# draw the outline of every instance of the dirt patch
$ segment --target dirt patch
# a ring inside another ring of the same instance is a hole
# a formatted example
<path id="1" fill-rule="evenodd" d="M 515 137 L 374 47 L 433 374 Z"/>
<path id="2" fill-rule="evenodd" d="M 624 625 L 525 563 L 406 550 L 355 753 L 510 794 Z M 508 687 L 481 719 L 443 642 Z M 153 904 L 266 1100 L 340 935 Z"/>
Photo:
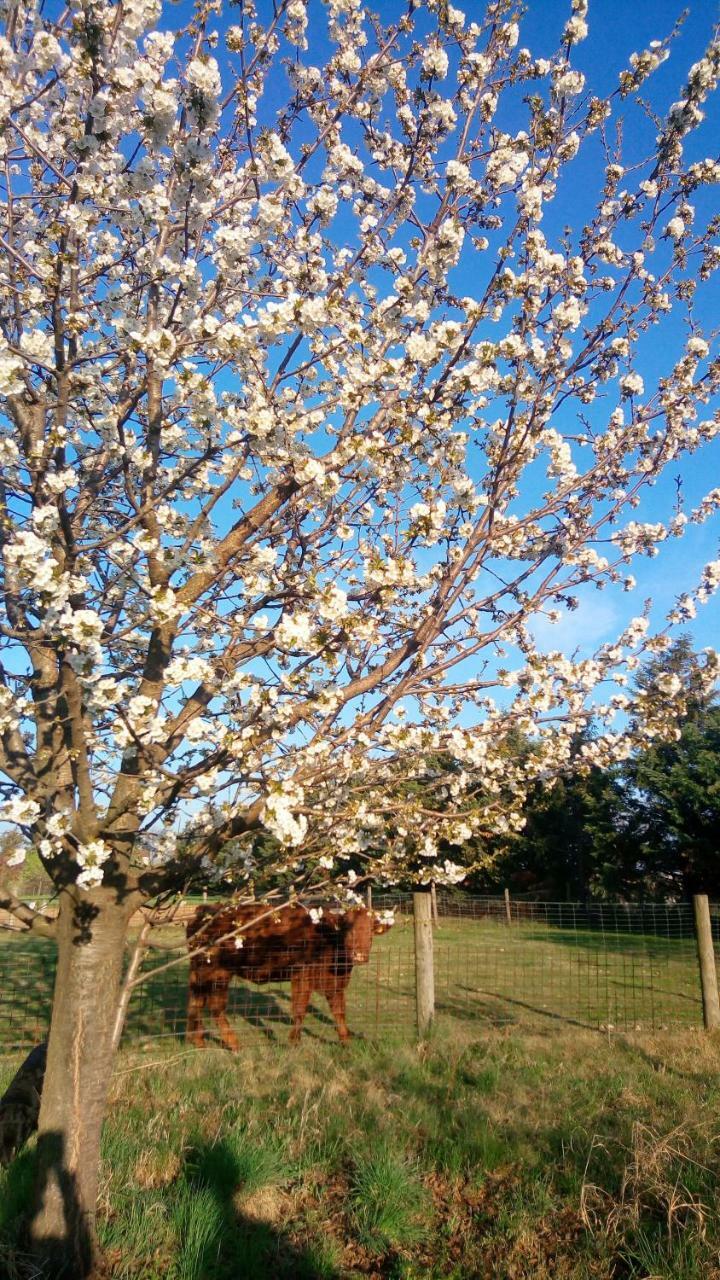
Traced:
<path id="1" fill-rule="evenodd" d="M 579 1213 L 570 1206 L 550 1214 L 523 1230 L 513 1239 L 492 1238 L 481 1250 L 487 1276 L 501 1277 L 505 1280 L 563 1280 L 577 1275 L 578 1257 L 585 1232 Z M 609 1280 L 613 1273 L 604 1259 L 587 1259 L 585 1274 L 598 1280 Z"/>

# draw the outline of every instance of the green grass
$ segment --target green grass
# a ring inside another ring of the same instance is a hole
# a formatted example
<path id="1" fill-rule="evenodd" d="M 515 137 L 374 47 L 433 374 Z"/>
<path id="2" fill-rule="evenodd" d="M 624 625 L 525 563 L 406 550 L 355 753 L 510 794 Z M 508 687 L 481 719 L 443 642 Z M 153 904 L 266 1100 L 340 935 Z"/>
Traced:
<path id="1" fill-rule="evenodd" d="M 478 1026 L 545 1024 L 563 1029 L 582 1026 L 645 1031 L 701 1024 L 701 1007 L 696 957 L 693 941 L 634 934 L 611 934 L 526 923 L 506 927 L 492 920 L 475 921 L 444 919 L 435 931 L 436 1004 L 440 1023 L 465 1021 Z M 372 1038 L 402 1029 L 410 1039 L 414 1028 L 414 975 L 412 929 L 409 917 L 401 917 L 393 930 L 375 941 L 370 964 L 355 968 L 348 993 L 349 1023 L 357 1031 Z M 53 944 L 7 934 L 0 942 L 0 982 L 4 994 L 0 1014 L 0 1050 L 36 1043 L 48 1026 L 54 969 Z M 184 1036 L 188 962 L 184 961 L 147 979 L 132 1001 L 126 1034 L 129 1041 L 166 1038 L 177 1041 Z M 230 1015 L 244 1041 L 286 1040 L 290 1024 L 288 984 L 259 987 L 235 981 L 231 988 Z M 332 1041 L 336 1034 L 325 1001 L 315 995 L 306 1023 L 307 1035 L 321 1041 Z M 150 971 L 168 957 L 153 951 L 145 964 Z M 182 942 L 183 934 L 178 929 L 166 936 L 170 943 Z"/>
<path id="2" fill-rule="evenodd" d="M 420 1179 L 418 1167 L 385 1145 L 381 1144 L 356 1157 L 351 1182 L 352 1224 L 359 1240 L 373 1250 L 382 1252 L 393 1246 L 411 1246 L 423 1238 L 427 1230 L 429 1198 Z"/>
<path id="3" fill-rule="evenodd" d="M 720 1280 L 717 1187 L 720 1174 L 720 1042 L 699 1032 L 608 1038 L 578 1028 L 563 1037 L 537 1027 L 477 1029 L 460 1019 L 419 1050 L 401 1036 L 343 1047 L 310 1038 L 295 1050 L 256 1037 L 235 1057 L 216 1049 L 201 1052 L 170 1045 L 121 1053 L 104 1138 L 99 1230 L 113 1280 L 390 1280 L 648 1280 Z M 33 1147 L 0 1176 L 0 1250 L 8 1280 L 23 1279 L 22 1210 L 29 1204 Z M 0 1059 L 0 1088 L 11 1077 L 18 1055 Z"/>

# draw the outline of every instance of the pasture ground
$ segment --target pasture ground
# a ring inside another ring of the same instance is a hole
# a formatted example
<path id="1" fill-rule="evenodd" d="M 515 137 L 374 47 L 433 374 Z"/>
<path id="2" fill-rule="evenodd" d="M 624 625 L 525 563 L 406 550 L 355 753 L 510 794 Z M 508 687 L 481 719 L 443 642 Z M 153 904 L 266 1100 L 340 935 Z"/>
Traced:
<path id="1" fill-rule="evenodd" d="M 573 1036 L 577 1026 L 647 1032 L 680 1026 L 699 1027 L 703 1018 L 694 939 L 519 923 L 509 928 L 495 921 L 443 918 L 434 933 L 436 1006 L 440 1015 L 475 1027 L 479 1033 L 492 1026 L 526 1024 L 530 1018 Z M 391 931 L 375 940 L 370 963 L 354 970 L 348 993 L 349 1026 L 376 1040 L 403 1032 L 410 1042 L 415 1025 L 413 935 L 411 916 L 403 915 Z M 44 1036 L 49 1021 L 54 973 L 54 945 L 42 939 L 28 939 L 19 934 L 0 934 L 0 1051 L 31 1046 Z M 188 981 L 187 958 L 155 951 L 148 956 L 145 968 L 156 971 L 132 998 L 125 1043 L 183 1041 Z M 258 986 L 233 982 L 230 994 L 230 1013 L 242 1037 L 286 1040 L 289 1021 L 289 984 Z M 309 1035 L 332 1041 L 335 1035 L 324 1000 L 315 998 L 306 1023 Z M 183 929 L 160 930 L 160 937 L 166 945 L 184 944 Z M 171 968 L 159 968 L 167 959 L 174 960 Z"/>
<path id="2" fill-rule="evenodd" d="M 429 1045 L 419 1049 L 395 1034 L 342 1046 L 310 1035 L 295 1049 L 249 1034 L 238 1056 L 213 1048 L 200 1052 L 169 1041 L 123 1050 L 117 1064 L 105 1141 L 99 1226 L 112 1280 L 476 1280 L 696 1280 L 720 1280 L 720 1223 L 717 1200 L 720 1171 L 720 1041 L 693 1029 L 633 1037 L 526 1023 L 483 1027 L 444 1014 Z M 32 1146 L 0 1178 L 0 1247 L 6 1280 L 24 1277 L 20 1232 L 32 1177 Z M 17 1054 L 0 1058 L 0 1088 L 5 1086 L 20 1059 Z"/>

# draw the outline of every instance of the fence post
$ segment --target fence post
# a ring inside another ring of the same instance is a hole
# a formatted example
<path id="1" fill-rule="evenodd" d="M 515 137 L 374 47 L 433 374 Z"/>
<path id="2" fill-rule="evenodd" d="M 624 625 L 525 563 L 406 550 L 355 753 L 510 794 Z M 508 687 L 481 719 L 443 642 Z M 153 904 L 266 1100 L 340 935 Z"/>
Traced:
<path id="1" fill-rule="evenodd" d="M 693 895 L 693 903 L 701 984 L 704 1026 L 707 1030 L 720 1029 L 720 1004 L 708 896 L 704 895 Z"/>
<path id="2" fill-rule="evenodd" d="M 432 896 L 426 889 L 413 892 L 416 998 L 416 1012 L 418 1036 L 421 1040 L 429 1036 L 434 1014 L 434 980 L 433 947 Z"/>
<path id="3" fill-rule="evenodd" d="M 435 882 L 431 882 L 430 889 L 433 925 L 437 925 L 439 919 L 438 914 L 437 895 Z"/>
<path id="4" fill-rule="evenodd" d="M 509 927 L 512 923 L 510 893 L 509 889 L 505 887 L 504 892 L 505 910 L 506 922 Z"/>
<path id="5" fill-rule="evenodd" d="M 372 888 L 369 884 L 366 889 L 366 902 L 367 910 L 372 912 Z"/>

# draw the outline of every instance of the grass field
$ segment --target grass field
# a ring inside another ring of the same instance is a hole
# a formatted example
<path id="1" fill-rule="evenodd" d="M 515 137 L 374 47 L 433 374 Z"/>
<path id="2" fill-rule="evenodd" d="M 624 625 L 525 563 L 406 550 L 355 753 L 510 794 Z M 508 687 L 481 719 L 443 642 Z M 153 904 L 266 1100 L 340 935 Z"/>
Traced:
<path id="1" fill-rule="evenodd" d="M 702 1032 L 610 1037 L 575 1028 L 571 1037 L 530 1026 L 486 1027 L 450 1020 L 422 1050 L 388 1033 L 380 1043 L 356 1041 L 346 1048 L 311 1038 L 293 1050 L 256 1036 L 236 1057 L 215 1048 L 203 1052 L 168 1043 L 122 1052 L 114 1080 L 105 1137 L 99 1227 L 113 1280 L 479 1280 L 720 1280 L 717 1190 L 720 1171 L 720 1045 Z M 0 1178 L 0 1270 L 4 1280 L 25 1278 L 21 1231 L 32 1179 L 32 1146 Z M 11 1076 L 19 1057 L 0 1058 L 0 1088 Z"/>
<path id="2" fill-rule="evenodd" d="M 494 921 L 443 919 L 435 932 L 435 976 L 438 1019 L 484 1027 L 538 1021 L 570 1033 L 576 1026 L 645 1031 L 701 1024 L 701 1005 L 694 942 L 639 934 L 611 934 L 524 923 L 509 928 Z M 389 933 L 375 940 L 370 964 L 354 970 L 348 994 L 349 1023 L 356 1031 L 373 1038 L 403 1032 L 411 1040 L 415 1020 L 412 922 L 405 915 Z M 0 1050 L 31 1045 L 43 1036 L 49 1020 L 54 964 L 53 944 L 6 933 L 0 943 Z M 187 962 L 182 956 L 179 963 L 149 979 L 132 1000 L 125 1042 L 183 1039 L 187 990 Z M 249 1044 L 264 1039 L 286 1039 L 289 1022 L 288 984 L 257 987 L 235 981 L 231 989 L 231 1016 Z M 334 1031 L 325 1002 L 316 997 L 306 1023 L 308 1037 L 332 1042 Z M 148 957 L 147 968 L 155 968 L 168 958 L 155 951 Z M 182 942 L 181 930 L 162 935 L 168 943 Z"/>

